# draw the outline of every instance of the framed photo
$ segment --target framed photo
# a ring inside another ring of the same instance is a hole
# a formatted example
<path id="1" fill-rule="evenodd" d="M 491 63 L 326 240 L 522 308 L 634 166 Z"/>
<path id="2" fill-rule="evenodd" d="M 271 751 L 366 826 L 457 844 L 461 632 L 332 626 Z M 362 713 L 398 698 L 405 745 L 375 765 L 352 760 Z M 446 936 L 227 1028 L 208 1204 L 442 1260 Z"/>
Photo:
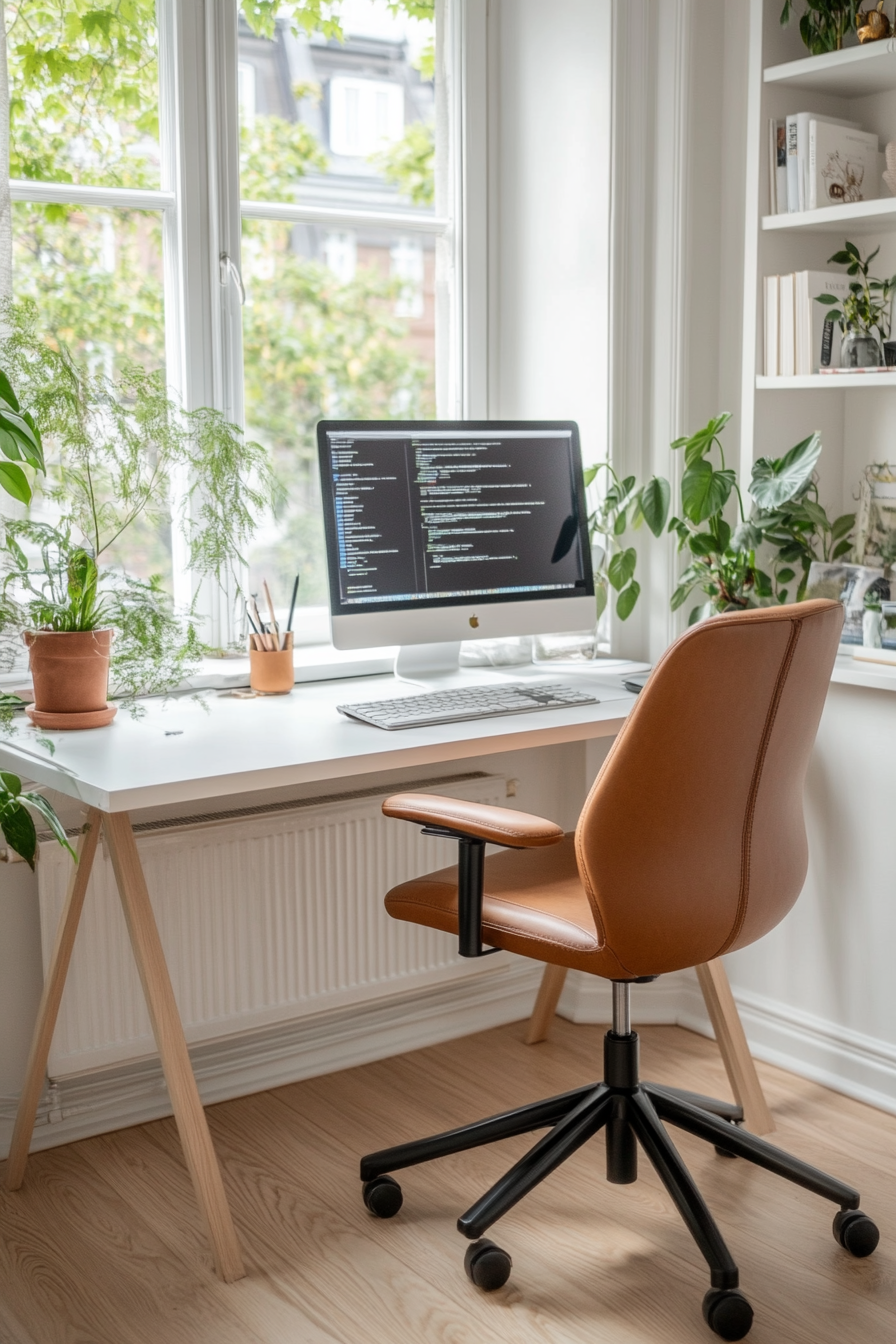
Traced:
<path id="1" fill-rule="evenodd" d="M 862 626 L 865 594 L 875 581 L 884 577 L 882 568 L 836 562 L 813 562 L 809 569 L 806 598 L 829 598 L 841 601 L 845 609 L 845 622 L 841 639 L 842 644 L 863 644 Z"/>

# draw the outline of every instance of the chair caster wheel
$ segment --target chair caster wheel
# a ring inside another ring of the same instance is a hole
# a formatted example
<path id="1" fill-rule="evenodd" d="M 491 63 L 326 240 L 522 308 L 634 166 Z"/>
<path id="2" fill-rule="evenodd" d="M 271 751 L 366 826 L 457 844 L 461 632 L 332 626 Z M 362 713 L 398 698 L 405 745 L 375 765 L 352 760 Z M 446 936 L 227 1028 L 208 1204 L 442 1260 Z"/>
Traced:
<path id="1" fill-rule="evenodd" d="M 753 1320 L 753 1310 L 747 1299 L 737 1290 L 711 1290 L 705 1294 L 702 1308 L 705 1321 L 714 1332 L 726 1341 L 735 1341 L 743 1339 L 750 1330 Z"/>
<path id="2" fill-rule="evenodd" d="M 464 1256 L 464 1267 L 467 1275 L 474 1284 L 485 1292 L 492 1292 L 504 1286 L 510 1276 L 512 1261 L 511 1256 L 490 1240 L 483 1239 L 469 1246 Z"/>
<path id="3" fill-rule="evenodd" d="M 867 1215 L 858 1210 L 844 1210 L 837 1213 L 833 1221 L 833 1235 L 840 1245 L 856 1258 L 862 1258 L 871 1254 L 877 1247 L 880 1237 L 879 1229 Z"/>
<path id="4" fill-rule="evenodd" d="M 733 1159 L 737 1159 L 737 1154 L 733 1153 L 718 1145 L 714 1145 L 716 1154 L 724 1158 Z M 744 1122 L 740 1121 L 728 1121 L 734 1128 L 738 1128 Z"/>
<path id="5" fill-rule="evenodd" d="M 365 1183 L 363 1187 L 363 1201 L 368 1210 L 378 1218 L 386 1219 L 395 1216 L 402 1206 L 403 1196 L 400 1185 L 389 1175 L 381 1175 Z"/>

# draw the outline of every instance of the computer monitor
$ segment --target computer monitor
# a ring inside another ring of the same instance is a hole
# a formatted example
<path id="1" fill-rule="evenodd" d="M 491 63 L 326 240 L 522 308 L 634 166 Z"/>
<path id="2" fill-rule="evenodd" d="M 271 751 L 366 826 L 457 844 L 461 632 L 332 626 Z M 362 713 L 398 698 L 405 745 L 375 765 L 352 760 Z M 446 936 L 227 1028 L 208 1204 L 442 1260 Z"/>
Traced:
<path id="1" fill-rule="evenodd" d="M 434 650 L 416 660 L 422 671 L 429 659 L 432 672 L 457 666 L 459 641 L 584 629 L 595 623 L 595 604 L 578 428 L 574 422 L 321 421 L 318 428 L 333 643 L 339 649 L 392 645 L 404 646 L 397 672 L 413 662 L 413 646 L 445 646 L 441 656 Z"/>

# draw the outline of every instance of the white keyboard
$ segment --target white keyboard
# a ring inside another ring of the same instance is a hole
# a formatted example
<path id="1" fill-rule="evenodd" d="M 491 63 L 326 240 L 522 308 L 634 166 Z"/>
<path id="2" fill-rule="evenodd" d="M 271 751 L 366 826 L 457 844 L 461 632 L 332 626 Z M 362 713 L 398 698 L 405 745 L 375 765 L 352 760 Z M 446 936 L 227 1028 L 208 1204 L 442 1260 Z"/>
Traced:
<path id="1" fill-rule="evenodd" d="M 338 711 L 344 715 L 386 730 L 401 729 L 600 703 L 598 698 L 590 693 L 562 683 L 533 684 L 505 683 L 448 689 L 409 697 L 338 706 Z"/>

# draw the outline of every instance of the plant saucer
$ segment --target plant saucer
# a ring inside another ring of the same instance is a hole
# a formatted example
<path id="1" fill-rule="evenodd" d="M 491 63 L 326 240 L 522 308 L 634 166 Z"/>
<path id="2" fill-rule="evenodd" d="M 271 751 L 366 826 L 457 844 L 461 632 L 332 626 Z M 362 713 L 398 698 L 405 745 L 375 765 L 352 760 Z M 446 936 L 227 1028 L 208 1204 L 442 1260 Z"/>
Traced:
<path id="1" fill-rule="evenodd" d="M 44 730 L 65 731 L 90 729 L 109 725 L 118 711 L 118 706 L 108 703 L 104 709 L 70 713 L 41 711 L 32 703 L 26 706 L 25 712 L 35 726 Z"/>

